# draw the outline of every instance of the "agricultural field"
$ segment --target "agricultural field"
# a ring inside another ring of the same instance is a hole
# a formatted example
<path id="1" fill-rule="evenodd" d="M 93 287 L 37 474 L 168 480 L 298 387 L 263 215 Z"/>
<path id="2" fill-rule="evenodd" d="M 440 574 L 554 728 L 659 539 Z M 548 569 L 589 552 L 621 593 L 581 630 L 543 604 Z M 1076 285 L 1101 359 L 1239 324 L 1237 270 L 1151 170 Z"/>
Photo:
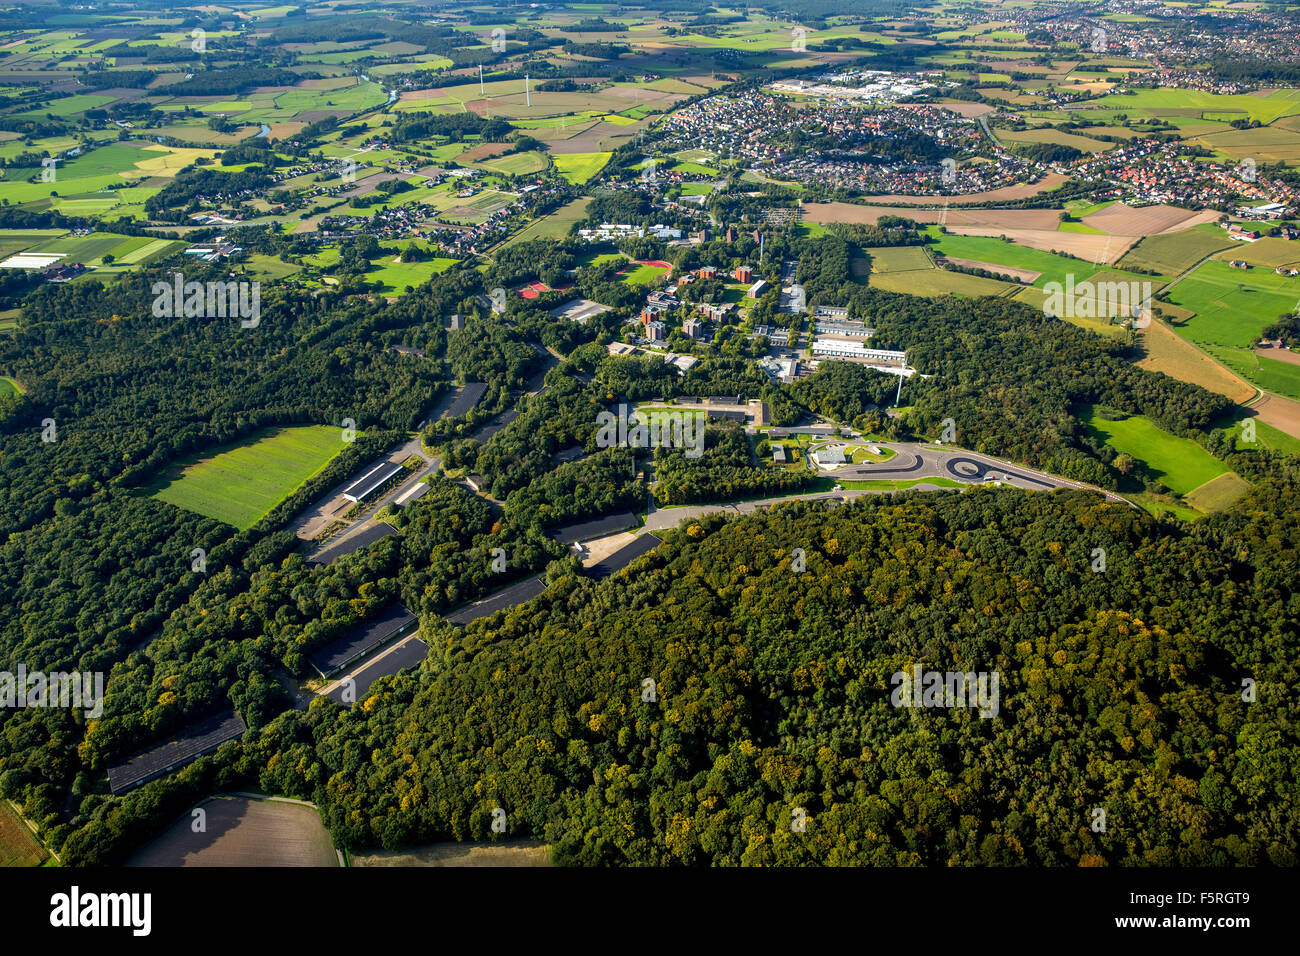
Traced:
<path id="1" fill-rule="evenodd" d="M 1141 332 L 1142 345 L 1146 354 L 1137 364 L 1144 369 L 1163 373 L 1181 381 L 1192 383 L 1227 397 L 1238 404 L 1253 398 L 1256 390 L 1247 381 L 1207 355 L 1161 322 L 1154 321 Z"/>
<path id="2" fill-rule="evenodd" d="M 345 448 L 340 428 L 318 425 L 273 429 L 238 445 L 210 453 L 178 466 L 161 483 L 161 487 L 150 489 L 154 497 L 179 507 L 223 521 L 241 530 L 250 527 L 326 465 Z"/>
<path id="3" fill-rule="evenodd" d="M 1015 290 L 1015 285 L 993 279 L 940 269 L 932 266 L 932 268 L 908 271 L 888 272 L 871 276 L 869 283 L 872 287 L 887 291 L 924 296 L 937 296 L 954 295 L 964 297 L 997 296 L 1009 294 Z"/>
<path id="4" fill-rule="evenodd" d="M 1010 130 L 998 130 L 997 135 L 1000 140 L 1013 143 L 1049 143 L 1070 146 L 1084 152 L 1101 153 L 1114 148 L 1114 144 L 1048 127 L 1016 131 Z"/>
<path id="5" fill-rule="evenodd" d="M 1124 95 L 1107 96 L 1090 103 L 1090 109 L 1112 110 L 1130 115 L 1142 115 L 1161 118 L 1171 121 L 1188 118 L 1239 118 L 1268 124 L 1282 117 L 1300 113 L 1300 90 L 1277 90 L 1261 96 L 1242 94 L 1220 94 L 1196 90 L 1139 89 Z"/>
<path id="6" fill-rule="evenodd" d="M 1095 266 L 994 237 L 942 234 L 932 227 L 929 233 L 934 240 L 932 247 L 942 255 L 970 262 L 983 263 L 990 268 L 1002 266 L 1035 276 L 1030 282 L 1034 286 L 1040 288 L 1050 282 L 1065 283 L 1070 275 L 1077 283 L 1097 272 Z"/>
<path id="7" fill-rule="evenodd" d="M 376 851 L 350 854 L 350 865 L 358 867 L 541 867 L 550 865 L 547 845 L 535 840 L 509 839 L 485 844 L 466 842 L 448 842 L 410 848 L 398 851 Z"/>
<path id="8" fill-rule="evenodd" d="M 1178 327 L 1178 333 L 1200 346 L 1221 346 L 1235 348 L 1251 348 L 1259 338 L 1261 330 L 1282 315 L 1293 311 L 1300 296 L 1300 279 L 1276 274 L 1270 269 L 1255 267 L 1248 269 L 1233 268 L 1227 261 L 1216 259 L 1205 263 L 1162 296 L 1173 304 L 1196 314 Z"/>
<path id="9" fill-rule="evenodd" d="M 933 263 L 922 246 L 899 246 L 893 247 L 866 248 L 862 250 L 870 256 L 870 266 L 872 274 L 881 274 L 929 269 L 933 267 Z"/>
<path id="10" fill-rule="evenodd" d="M 1222 346 L 1209 344 L 1203 346 L 1207 353 L 1230 369 L 1266 391 L 1292 399 L 1300 400 L 1300 366 L 1263 355 L 1248 349 Z"/>
<path id="11" fill-rule="evenodd" d="M 1184 499 L 1200 512 L 1208 514 L 1223 510 L 1249 491 L 1252 486 L 1233 472 L 1229 472 L 1211 479 L 1202 485 L 1185 494 Z"/>
<path id="12" fill-rule="evenodd" d="M 558 171 L 573 184 L 581 185 L 587 182 L 604 168 L 612 154 L 605 152 L 554 154 L 552 160 Z"/>
<path id="13" fill-rule="evenodd" d="M 1139 241 L 1120 261 L 1123 266 L 1154 271 L 1163 276 L 1176 276 L 1191 268 L 1204 259 L 1231 247 L 1243 246 L 1228 238 L 1223 230 L 1206 225 L 1167 234 L 1148 235 Z"/>
<path id="14" fill-rule="evenodd" d="M 48 853 L 35 838 L 28 828 L 10 806 L 8 800 L 0 800 L 0 867 L 28 867 L 41 865 L 48 858 Z"/>
<path id="15" fill-rule="evenodd" d="M 1300 448 L 1300 343 L 1260 346 L 1261 331 L 1299 305 L 1300 90 L 1290 44 L 1299 10 L 1243 0 L 1144 5 L 998 3 L 715 5 L 328 3 L 304 6 L 40 3 L 9 8 L 0 32 L 0 398 L 2 644 L 12 661 L 80 662 L 113 678 L 99 718 L 11 712 L 0 735 L 0 782 L 38 832 L 0 806 L 0 864 L 157 867 L 647 865 L 916 865 L 1026 870 L 1294 864 L 1300 805 L 1287 763 L 1300 738 L 1284 702 L 1265 692 L 1243 719 L 1223 678 L 1249 672 L 1274 689 L 1295 669 L 1276 652 L 1300 626 L 1289 573 Z M 879 678 L 916 655 L 945 667 L 1001 666 L 1014 702 L 985 725 L 972 713 L 896 714 Z M 201 314 L 150 321 L 150 284 L 179 270 L 197 281 L 259 283 L 267 322 L 228 333 Z M 600 412 L 631 403 L 642 417 L 715 417 L 705 461 L 601 449 Z M 344 499 L 345 415 L 362 417 L 411 494 Z M 394 620 L 437 644 L 434 660 L 375 684 L 356 709 L 315 693 L 382 660 Z M 572 524 L 625 528 L 670 501 L 648 529 L 600 538 L 580 562 L 560 560 Z M 966 483 L 960 458 L 975 454 L 1060 480 Z M 869 675 L 838 662 L 844 634 L 878 618 L 919 624 L 864 637 Z M 807 307 L 886 355 L 814 348 Z M 711 747 L 677 747 L 637 730 L 661 711 Z M 909 748 L 896 731 L 926 724 L 980 746 Z M 809 464 L 813 451 L 842 446 L 862 480 L 839 480 Z M 733 402 L 766 401 L 766 424 L 743 429 L 715 420 Z M 194 546 L 235 558 L 206 578 L 176 571 Z M 282 913 L 315 913 L 338 893 L 293 906 L 309 881 L 281 879 Z M 989 620 L 933 641 L 925 632 L 973 607 Z M 666 343 L 639 321 L 677 292 Z M 675 658 L 679 633 L 721 636 L 689 660 Z M 254 926 L 201 906 L 191 928 Z M 635 682 L 660 670 L 665 698 L 637 700 Z M 839 506 L 862 492 L 897 493 L 887 508 Z M 1058 694 L 1021 694 L 1043 672 L 1070 683 Z M 1085 571 L 1093 545 L 1115 551 L 1104 578 Z M 121 760 L 157 775 L 126 795 Z M 1045 881 L 1027 911 L 1048 915 L 1060 896 Z M 945 478 L 910 454 L 920 444 L 953 469 Z M 796 804 L 813 822 L 811 837 L 790 839 Z M 1216 621 L 1242 621 L 1207 659 Z M 220 790 L 274 788 L 319 804 Z M 787 348 L 758 327 L 800 329 Z M 194 447 L 195 430 L 239 439 Z M 1114 828 L 1087 826 L 1103 803 Z"/>
<path id="16" fill-rule="evenodd" d="M 558 239 L 568 235 L 576 222 L 583 218 L 590 199 L 583 197 L 569 203 L 554 212 L 539 218 L 530 224 L 505 243 L 507 246 L 519 242 L 535 239 Z"/>
<path id="17" fill-rule="evenodd" d="M 131 856 L 126 865 L 137 867 L 257 867 L 338 867 L 338 858 L 329 835 L 314 807 L 290 801 L 258 799 L 240 796 L 220 796 L 198 805 L 205 815 L 205 832 L 193 832 L 193 812 L 188 812 Z"/>

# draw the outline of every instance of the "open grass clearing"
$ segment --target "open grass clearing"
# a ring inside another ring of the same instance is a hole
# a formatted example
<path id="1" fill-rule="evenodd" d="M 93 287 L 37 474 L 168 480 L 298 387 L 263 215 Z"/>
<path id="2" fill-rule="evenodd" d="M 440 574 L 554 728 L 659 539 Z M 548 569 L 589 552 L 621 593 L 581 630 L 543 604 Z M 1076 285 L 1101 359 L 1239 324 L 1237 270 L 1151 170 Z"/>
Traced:
<path id="1" fill-rule="evenodd" d="M 1114 418 L 1106 417 L 1097 408 L 1085 408 L 1081 417 L 1088 430 L 1105 443 L 1141 463 L 1150 474 L 1175 493 L 1184 495 L 1229 471 L 1228 467 L 1192 440 L 1176 436 L 1162 429 L 1147 417 L 1138 415 Z"/>
<path id="2" fill-rule="evenodd" d="M 250 527 L 322 469 L 345 448 L 340 428 L 331 426 L 315 425 L 269 429 L 240 443 L 211 451 L 178 465 L 155 486 L 146 490 L 155 497 L 181 508 L 214 518 L 242 530 Z"/>

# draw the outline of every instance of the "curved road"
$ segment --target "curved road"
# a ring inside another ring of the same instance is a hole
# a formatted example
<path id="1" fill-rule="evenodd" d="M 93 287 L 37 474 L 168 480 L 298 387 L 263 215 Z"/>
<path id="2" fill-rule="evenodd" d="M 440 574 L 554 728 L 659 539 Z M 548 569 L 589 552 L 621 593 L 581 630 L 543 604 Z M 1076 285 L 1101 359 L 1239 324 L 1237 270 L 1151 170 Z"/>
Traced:
<path id="1" fill-rule="evenodd" d="M 1110 500 L 1136 507 L 1118 495 L 1078 482 L 1071 481 L 1009 463 L 961 448 L 946 450 L 915 444 L 896 444 L 873 442 L 877 447 L 894 449 L 898 455 L 886 462 L 850 465 L 822 474 L 836 480 L 919 480 L 915 490 L 939 489 L 943 486 L 924 484 L 926 478 L 946 478 L 964 483 L 975 484 L 991 480 L 1028 490 L 1080 489 L 1100 493 Z M 653 532 L 675 527 L 682 520 L 714 513 L 744 514 L 793 500 L 850 500 L 859 496 L 884 492 L 864 489 L 846 489 L 736 502 L 722 502 L 673 507 L 650 511 L 641 530 Z"/>
<path id="2" fill-rule="evenodd" d="M 845 480 L 886 480 L 931 477 L 942 477 L 966 483 L 977 483 L 994 480 L 1031 490 L 1069 488 L 1097 491 L 1116 501 L 1125 500 L 1118 496 L 1086 484 L 1065 479 L 1010 463 L 959 447 L 941 450 L 937 447 L 917 444 L 873 443 L 882 448 L 891 448 L 898 454 L 887 462 L 848 465 L 827 473 L 828 477 Z"/>

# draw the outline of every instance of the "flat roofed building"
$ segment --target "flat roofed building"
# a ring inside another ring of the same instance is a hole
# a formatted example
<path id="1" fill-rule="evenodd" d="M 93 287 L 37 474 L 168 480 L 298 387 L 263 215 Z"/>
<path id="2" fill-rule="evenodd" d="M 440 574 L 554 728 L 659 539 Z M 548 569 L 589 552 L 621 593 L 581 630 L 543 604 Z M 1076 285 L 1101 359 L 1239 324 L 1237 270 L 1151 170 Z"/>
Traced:
<path id="1" fill-rule="evenodd" d="M 863 359 L 878 362 L 904 364 L 907 354 L 903 351 L 869 348 L 863 343 L 852 339 L 828 336 L 818 336 L 813 343 L 813 356 Z"/>
<path id="2" fill-rule="evenodd" d="M 347 499 L 354 502 L 360 502 L 372 494 L 397 474 L 403 470 L 403 466 L 399 463 L 383 461 L 373 467 L 345 489 L 342 495 Z"/>
<path id="3" fill-rule="evenodd" d="M 812 458 L 819 467 L 837 467 L 846 464 L 847 461 L 843 447 L 837 446 L 831 446 L 812 452 Z"/>
<path id="4" fill-rule="evenodd" d="M 419 624 L 416 616 L 400 604 L 394 604 L 378 614 L 362 621 L 342 636 L 309 656 L 309 663 L 324 677 L 330 676 L 393 638 L 409 633 Z"/>
<path id="5" fill-rule="evenodd" d="M 239 737 L 248 729 L 238 714 L 231 709 L 190 725 L 175 737 L 155 747 L 138 752 L 125 760 L 108 768 L 110 791 L 116 795 L 161 776 L 217 749 L 221 744 Z"/>
<path id="6" fill-rule="evenodd" d="M 864 323 L 842 319 L 820 318 L 815 321 L 815 331 L 820 334 L 831 334 L 850 337 L 870 338 L 874 333 L 874 329 L 867 327 Z"/>

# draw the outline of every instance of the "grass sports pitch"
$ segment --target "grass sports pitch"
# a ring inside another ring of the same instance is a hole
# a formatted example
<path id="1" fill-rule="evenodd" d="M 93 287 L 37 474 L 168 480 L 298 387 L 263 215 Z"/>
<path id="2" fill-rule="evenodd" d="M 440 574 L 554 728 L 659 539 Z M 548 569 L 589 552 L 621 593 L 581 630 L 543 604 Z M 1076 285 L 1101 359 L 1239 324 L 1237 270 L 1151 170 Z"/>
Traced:
<path id="1" fill-rule="evenodd" d="M 208 454 L 187 464 L 155 491 L 154 496 L 181 508 L 223 521 L 241 530 L 250 527 L 321 469 L 344 448 L 341 429 L 330 426 L 306 426 L 274 429 L 241 444 Z"/>

